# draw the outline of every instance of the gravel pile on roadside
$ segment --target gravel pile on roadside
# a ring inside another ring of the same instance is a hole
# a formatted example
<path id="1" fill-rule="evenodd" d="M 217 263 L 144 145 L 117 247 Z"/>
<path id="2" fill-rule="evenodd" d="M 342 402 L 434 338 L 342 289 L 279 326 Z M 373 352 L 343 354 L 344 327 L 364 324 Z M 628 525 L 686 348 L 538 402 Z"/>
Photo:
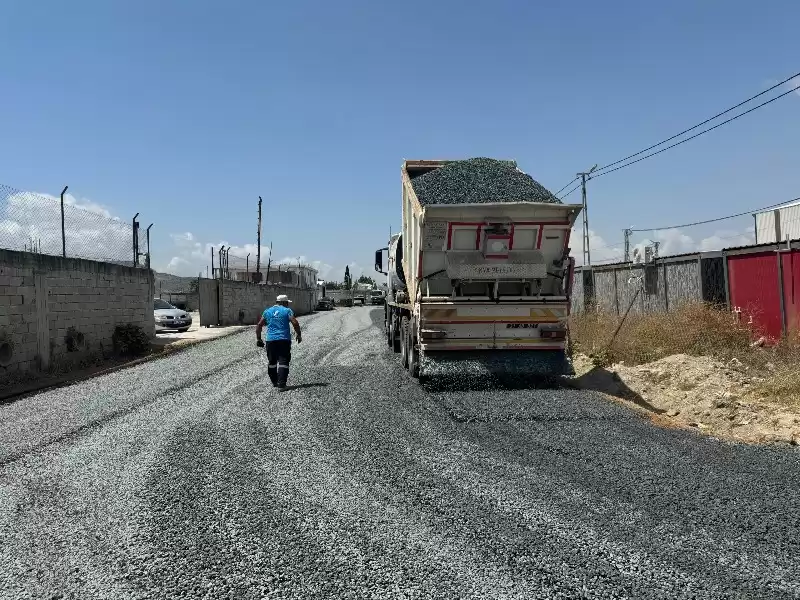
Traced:
<path id="1" fill-rule="evenodd" d="M 449 163 L 412 180 L 412 185 L 419 201 L 422 205 L 433 204 L 461 204 L 515 202 L 561 203 L 554 195 L 531 177 L 505 162 L 488 158 L 474 158 Z"/>
<path id="2" fill-rule="evenodd" d="M 601 370 L 594 370 L 589 358 L 581 355 L 577 357 L 579 376 L 577 381 L 584 387 L 650 406 L 650 412 L 667 418 L 677 424 L 694 427 L 707 434 L 744 442 L 773 442 L 800 445 L 800 416 L 788 407 L 755 397 L 753 389 L 765 373 L 755 373 L 736 359 L 727 363 L 708 357 L 676 354 L 646 364 L 630 366 L 620 363 Z"/>

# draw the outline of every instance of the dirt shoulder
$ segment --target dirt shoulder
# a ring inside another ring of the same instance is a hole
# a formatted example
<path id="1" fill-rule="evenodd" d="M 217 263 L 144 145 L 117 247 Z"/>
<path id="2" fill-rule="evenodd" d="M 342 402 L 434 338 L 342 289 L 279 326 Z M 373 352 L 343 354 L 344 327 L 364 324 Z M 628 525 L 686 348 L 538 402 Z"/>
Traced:
<path id="1" fill-rule="evenodd" d="M 750 443 L 784 443 L 800 445 L 800 411 L 763 395 L 763 385 L 771 373 L 760 374 L 736 359 L 725 362 L 708 357 L 675 354 L 648 363 L 632 366 L 620 362 L 604 368 L 595 366 L 595 361 L 583 354 L 575 354 L 574 361 L 576 375 L 575 382 L 580 387 L 602 392 L 649 414 L 655 422 L 666 426 L 691 427 L 718 438 Z"/>

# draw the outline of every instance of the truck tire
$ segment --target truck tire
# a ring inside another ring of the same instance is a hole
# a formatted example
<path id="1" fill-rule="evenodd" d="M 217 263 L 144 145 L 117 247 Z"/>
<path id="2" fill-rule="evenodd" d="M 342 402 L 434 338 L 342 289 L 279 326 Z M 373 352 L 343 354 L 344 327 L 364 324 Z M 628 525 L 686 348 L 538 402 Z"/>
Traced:
<path id="1" fill-rule="evenodd" d="M 409 338 L 409 322 L 408 317 L 402 317 L 400 330 L 401 346 L 401 363 L 403 367 L 407 369 L 409 366 L 409 348 L 408 344 Z"/>
<path id="2" fill-rule="evenodd" d="M 414 328 L 409 326 L 408 329 L 407 345 L 408 363 L 408 368 L 409 372 L 413 378 L 418 379 L 420 378 L 420 360 L 419 351 L 416 347 L 416 341 L 414 338 Z"/>
<path id="3" fill-rule="evenodd" d="M 400 329 L 398 316 L 394 313 L 391 318 L 391 330 L 392 348 L 395 353 L 401 353 L 401 342 L 399 329 Z"/>

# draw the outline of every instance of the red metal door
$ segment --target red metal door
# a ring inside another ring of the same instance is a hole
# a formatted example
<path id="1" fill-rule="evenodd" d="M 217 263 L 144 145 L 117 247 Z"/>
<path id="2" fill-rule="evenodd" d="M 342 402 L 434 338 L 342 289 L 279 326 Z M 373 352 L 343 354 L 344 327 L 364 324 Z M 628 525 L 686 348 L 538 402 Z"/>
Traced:
<path id="1" fill-rule="evenodd" d="M 728 256 L 728 275 L 731 309 L 740 313 L 744 323 L 751 322 L 755 333 L 777 339 L 782 335 L 782 326 L 780 310 L 780 295 L 778 273 L 778 260 L 776 252 L 766 252 Z"/>

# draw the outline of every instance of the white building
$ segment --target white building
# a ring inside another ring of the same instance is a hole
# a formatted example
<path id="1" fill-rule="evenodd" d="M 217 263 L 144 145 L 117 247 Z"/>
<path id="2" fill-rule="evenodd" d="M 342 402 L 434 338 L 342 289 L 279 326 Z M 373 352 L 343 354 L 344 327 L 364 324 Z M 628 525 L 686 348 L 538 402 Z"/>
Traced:
<path id="1" fill-rule="evenodd" d="M 754 213 L 755 225 L 755 243 L 759 244 L 783 242 L 787 239 L 794 240 L 800 239 L 800 202 L 796 202 L 775 209 Z"/>

